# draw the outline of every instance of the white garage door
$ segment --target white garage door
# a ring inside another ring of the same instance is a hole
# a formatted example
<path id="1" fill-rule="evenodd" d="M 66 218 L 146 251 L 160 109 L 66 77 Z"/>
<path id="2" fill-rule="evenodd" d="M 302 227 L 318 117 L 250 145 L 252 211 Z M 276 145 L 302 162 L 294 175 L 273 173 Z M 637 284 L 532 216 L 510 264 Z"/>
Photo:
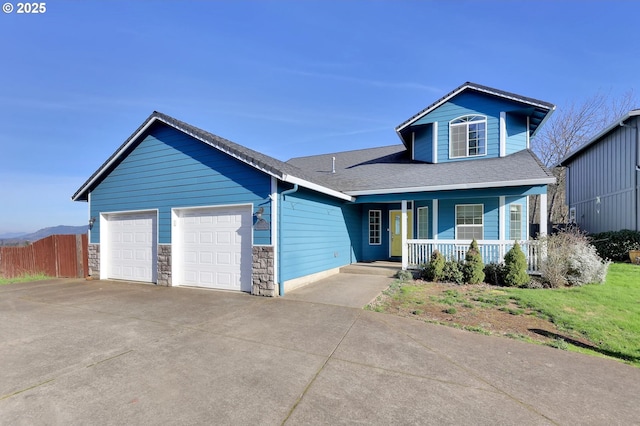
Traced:
<path id="1" fill-rule="evenodd" d="M 120 214 L 108 216 L 109 253 L 110 253 L 108 278 L 148 282 L 156 282 L 157 253 L 156 220 L 156 212 L 152 213 Z"/>
<path id="2" fill-rule="evenodd" d="M 252 250 L 252 215 L 250 206 L 240 207 L 220 207 L 203 209 L 183 210 L 178 213 L 180 223 L 178 248 L 180 263 L 178 272 L 181 276 L 180 285 L 184 285 L 251 292 Z"/>

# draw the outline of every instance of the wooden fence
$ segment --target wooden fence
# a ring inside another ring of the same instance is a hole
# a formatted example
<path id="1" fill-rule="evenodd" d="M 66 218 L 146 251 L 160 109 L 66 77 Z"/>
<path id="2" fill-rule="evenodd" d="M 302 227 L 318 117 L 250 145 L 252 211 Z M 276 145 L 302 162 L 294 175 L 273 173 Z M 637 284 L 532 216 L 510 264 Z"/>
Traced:
<path id="1" fill-rule="evenodd" d="M 43 274 L 53 277 L 70 277 L 85 278 L 88 273 L 88 242 L 86 233 L 79 235 L 53 235 L 37 241 L 27 246 L 19 247 L 0 247 L 0 277 L 11 278 L 27 274 Z"/>

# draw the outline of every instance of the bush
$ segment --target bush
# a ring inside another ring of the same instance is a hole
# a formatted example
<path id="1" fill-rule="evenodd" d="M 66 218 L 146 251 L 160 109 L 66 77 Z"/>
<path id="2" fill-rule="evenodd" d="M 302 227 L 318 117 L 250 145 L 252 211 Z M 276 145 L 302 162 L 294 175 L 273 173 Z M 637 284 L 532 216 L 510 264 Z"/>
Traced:
<path id="1" fill-rule="evenodd" d="M 503 286 L 506 284 L 504 283 L 505 269 L 504 264 L 490 263 L 485 265 L 484 269 L 485 281 L 489 284 L 499 286 Z"/>
<path id="2" fill-rule="evenodd" d="M 443 270 L 443 281 L 459 284 L 464 284 L 464 275 L 462 271 L 463 264 L 461 264 L 457 261 L 453 260 L 450 260 L 445 262 Z"/>
<path id="3" fill-rule="evenodd" d="M 506 254 L 504 259 L 505 267 L 504 282 L 506 286 L 511 286 L 524 287 L 529 283 L 530 279 L 529 275 L 527 273 L 527 264 L 525 255 L 520 248 L 519 244 L 516 241 L 514 245 Z"/>
<path id="4" fill-rule="evenodd" d="M 465 261 L 462 270 L 465 282 L 471 284 L 478 284 L 483 282 L 485 278 L 483 261 L 478 245 L 474 238 L 465 256 Z"/>
<path id="5" fill-rule="evenodd" d="M 410 271 L 406 270 L 401 270 L 396 273 L 396 278 L 403 282 L 409 281 L 413 280 L 413 275 Z"/>
<path id="6" fill-rule="evenodd" d="M 640 231 L 626 230 L 620 230 L 622 231 L 606 232 L 589 235 L 590 241 L 597 251 L 598 255 L 603 259 L 610 259 L 608 260 L 623 262 L 628 260 L 628 251 L 635 249 L 640 249 Z"/>
<path id="7" fill-rule="evenodd" d="M 603 283 L 606 277 L 607 270 L 610 262 L 602 260 L 594 246 L 590 244 L 586 236 L 578 231 L 570 229 L 545 238 L 547 254 L 541 266 L 542 277 L 552 287 L 579 286 L 590 283 Z"/>
<path id="8" fill-rule="evenodd" d="M 443 272 L 445 264 L 445 260 L 441 253 L 437 250 L 434 250 L 429 261 L 426 266 L 422 269 L 421 274 L 421 278 L 426 279 L 424 280 L 435 282 L 442 281 L 444 278 L 444 274 Z"/>

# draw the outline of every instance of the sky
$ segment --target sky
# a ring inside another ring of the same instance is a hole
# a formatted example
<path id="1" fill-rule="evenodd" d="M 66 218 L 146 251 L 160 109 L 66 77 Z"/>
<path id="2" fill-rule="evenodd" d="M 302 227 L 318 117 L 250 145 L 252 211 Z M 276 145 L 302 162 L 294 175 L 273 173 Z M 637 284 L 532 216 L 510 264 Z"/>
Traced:
<path id="1" fill-rule="evenodd" d="M 640 92 L 640 45 L 637 41 L 640 1 L 355 1 L 241 1 L 133 1 L 103 0 L 46 1 L 44 14 L 17 14 L 18 2 L 11 0 L 12 12 L 0 15 L 0 235 L 59 225 L 85 225 L 88 221 L 88 203 L 71 201 L 71 196 L 155 110 L 284 161 L 293 157 L 397 144 L 394 127 L 467 81 L 554 103 L 558 110 L 603 91 L 614 97 L 630 91 Z"/>

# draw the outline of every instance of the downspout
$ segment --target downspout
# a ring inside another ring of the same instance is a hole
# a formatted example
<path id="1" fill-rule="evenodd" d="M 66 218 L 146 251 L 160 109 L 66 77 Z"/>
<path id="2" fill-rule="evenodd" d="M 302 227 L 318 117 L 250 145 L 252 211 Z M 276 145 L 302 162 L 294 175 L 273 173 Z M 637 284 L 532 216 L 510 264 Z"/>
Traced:
<path id="1" fill-rule="evenodd" d="M 294 184 L 293 188 L 281 192 L 280 195 L 281 199 L 278 208 L 278 249 L 280 252 L 278 258 L 279 258 L 278 267 L 278 276 L 279 296 L 284 296 L 284 281 L 282 277 L 282 265 L 283 261 L 282 252 L 282 236 L 281 238 L 282 230 L 282 211 L 285 199 L 285 195 L 289 195 L 298 191 L 298 184 Z"/>

